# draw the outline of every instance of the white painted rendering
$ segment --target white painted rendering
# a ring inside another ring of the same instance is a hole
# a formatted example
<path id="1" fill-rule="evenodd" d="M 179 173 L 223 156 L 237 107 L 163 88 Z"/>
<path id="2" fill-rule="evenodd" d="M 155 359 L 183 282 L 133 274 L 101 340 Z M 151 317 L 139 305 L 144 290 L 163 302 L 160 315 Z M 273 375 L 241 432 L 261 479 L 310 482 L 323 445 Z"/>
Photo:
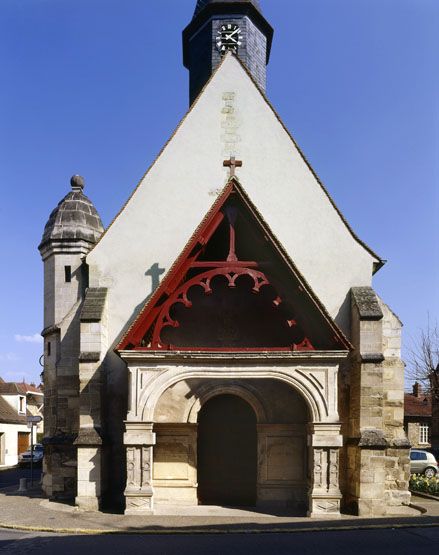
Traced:
<path id="1" fill-rule="evenodd" d="M 18 465 L 18 433 L 21 432 L 30 433 L 30 430 L 26 424 L 19 424 L 1 423 L 0 421 L 0 448 L 3 452 L 3 461 L 0 457 L 0 467 L 6 467 Z M 34 443 L 36 443 L 36 427 L 34 427 Z"/>
<path id="2" fill-rule="evenodd" d="M 5 401 L 17 412 L 17 415 L 24 416 L 26 415 L 27 405 L 26 395 L 12 394 L 10 395 L 4 394 L 2 396 Z M 20 401 L 21 398 L 21 403 Z"/>
<path id="3" fill-rule="evenodd" d="M 156 263 L 168 271 L 226 183 L 228 172 L 222 161 L 234 153 L 244 162 L 238 172 L 240 182 L 273 231 L 332 316 L 336 318 L 351 286 L 370 285 L 374 258 L 352 235 L 330 202 L 273 111 L 237 60 L 229 54 L 155 163 L 144 177 L 125 207 L 87 258 L 90 269 L 90 286 L 108 287 L 110 311 L 109 332 L 110 345 L 115 340 L 151 292 L 151 278 L 144 274 Z M 339 315 L 337 321 L 343 326 L 344 318 Z"/>

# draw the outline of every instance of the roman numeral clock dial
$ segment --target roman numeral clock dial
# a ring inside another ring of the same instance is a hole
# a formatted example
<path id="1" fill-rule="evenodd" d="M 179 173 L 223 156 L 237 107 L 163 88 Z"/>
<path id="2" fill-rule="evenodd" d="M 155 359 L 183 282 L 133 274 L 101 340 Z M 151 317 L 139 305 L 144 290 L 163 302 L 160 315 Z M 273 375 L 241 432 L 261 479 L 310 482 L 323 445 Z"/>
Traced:
<path id="1" fill-rule="evenodd" d="M 224 55 L 228 51 L 237 52 L 238 47 L 242 45 L 243 38 L 241 30 L 239 26 L 235 24 L 228 23 L 224 24 L 219 28 L 216 39 L 216 44 L 219 51 Z"/>

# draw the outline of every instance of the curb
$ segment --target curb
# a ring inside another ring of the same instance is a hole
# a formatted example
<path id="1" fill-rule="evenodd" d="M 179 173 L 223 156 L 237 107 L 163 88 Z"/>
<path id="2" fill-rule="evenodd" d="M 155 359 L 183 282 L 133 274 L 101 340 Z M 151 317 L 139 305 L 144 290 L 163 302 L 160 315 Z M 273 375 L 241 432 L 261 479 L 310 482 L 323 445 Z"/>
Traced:
<path id="1" fill-rule="evenodd" d="M 415 491 L 411 490 L 409 491 L 413 494 L 412 495 L 418 496 L 422 498 L 434 500 L 439 502 L 439 497 L 423 492 Z"/>
<path id="2" fill-rule="evenodd" d="M 16 466 L 8 466 L 0 467 L 0 473 L 6 471 L 10 470 L 17 469 L 18 465 L 14 465 Z"/>
<path id="3" fill-rule="evenodd" d="M 75 535 L 234 535 L 281 534 L 286 534 L 318 532 L 370 530 L 395 529 L 426 528 L 432 528 L 439 527 L 439 522 L 432 523 L 380 524 L 370 524 L 342 526 L 334 526 L 291 528 L 277 528 L 257 529 L 253 528 L 231 529 L 196 528 L 192 529 L 173 528 L 167 529 L 150 529 L 130 530 L 106 529 L 54 528 L 46 527 L 13 525 L 0 522 L 0 528 L 12 530 L 32 532 L 40 532 Z"/>

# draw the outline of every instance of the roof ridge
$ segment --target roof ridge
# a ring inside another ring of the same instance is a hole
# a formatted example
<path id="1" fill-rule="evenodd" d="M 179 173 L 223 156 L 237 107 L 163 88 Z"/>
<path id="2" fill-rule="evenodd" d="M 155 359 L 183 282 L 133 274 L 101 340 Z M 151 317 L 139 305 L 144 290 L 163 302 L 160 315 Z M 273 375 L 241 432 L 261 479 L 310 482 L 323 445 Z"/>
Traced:
<path id="1" fill-rule="evenodd" d="M 341 211 L 338 207 L 316 172 L 304 154 L 291 133 L 286 126 L 265 93 L 256 82 L 251 74 L 240 59 L 233 52 L 228 52 L 223 58 L 220 63 L 204 86 L 195 100 L 181 119 L 171 135 L 141 178 L 136 186 L 128 197 L 126 201 L 96 242 L 90 250 L 87 256 L 97 247 L 139 189 L 144 180 L 158 161 L 179 130 L 192 112 L 207 88 L 227 59 L 231 56 L 235 59 L 254 85 L 290 139 L 302 159 L 316 180 L 318 184 L 343 223 L 355 241 L 361 245 L 376 261 L 376 268 L 374 273 L 380 269 L 385 263 L 383 259 L 363 241 L 359 237 L 353 230 Z"/>
<path id="2" fill-rule="evenodd" d="M 361 240 L 351 227 L 347 220 L 332 198 L 329 192 L 301 149 L 291 133 L 282 120 L 282 119 L 268 98 L 266 94 L 260 87 L 239 57 L 231 53 L 240 65 L 257 89 L 293 143 L 299 154 L 311 172 L 344 224 L 354 239 L 374 257 L 380 265 L 376 270 L 377 271 L 385 264 L 385 260 L 383 259 L 368 246 L 365 242 Z"/>

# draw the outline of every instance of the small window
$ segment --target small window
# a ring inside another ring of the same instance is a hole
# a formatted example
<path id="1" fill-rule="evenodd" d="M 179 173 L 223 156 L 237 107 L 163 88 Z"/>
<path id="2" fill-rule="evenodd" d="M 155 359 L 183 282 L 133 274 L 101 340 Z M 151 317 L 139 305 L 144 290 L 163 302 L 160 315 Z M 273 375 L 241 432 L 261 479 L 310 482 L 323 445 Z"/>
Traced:
<path id="1" fill-rule="evenodd" d="M 51 356 L 51 343 L 49 340 L 47 343 L 47 356 Z"/>
<path id="2" fill-rule="evenodd" d="M 429 426 L 422 423 L 419 427 L 419 443 L 422 444 L 428 444 L 429 442 Z"/>
<path id="3" fill-rule="evenodd" d="M 24 405 L 24 401 L 25 401 L 24 397 L 19 397 L 19 411 L 20 413 L 24 413 L 25 412 Z"/>
<path id="4" fill-rule="evenodd" d="M 71 282 L 72 274 L 71 270 L 71 266 L 65 266 L 65 281 L 66 283 L 70 283 Z"/>

